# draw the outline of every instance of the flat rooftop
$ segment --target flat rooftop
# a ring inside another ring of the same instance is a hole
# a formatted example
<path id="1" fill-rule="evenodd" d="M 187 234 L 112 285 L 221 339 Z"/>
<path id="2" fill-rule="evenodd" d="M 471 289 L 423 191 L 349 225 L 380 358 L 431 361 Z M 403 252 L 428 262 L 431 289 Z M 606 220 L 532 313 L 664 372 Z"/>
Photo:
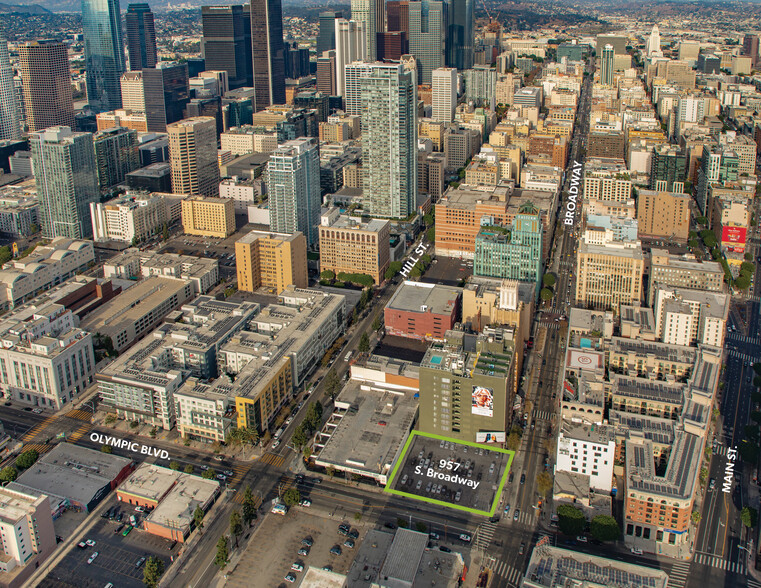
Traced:
<path id="1" fill-rule="evenodd" d="M 436 284 L 408 281 L 404 281 L 402 285 L 397 289 L 387 305 L 387 309 L 410 312 L 429 312 L 433 314 L 450 315 L 454 309 L 457 301 L 461 297 L 462 289 L 458 288 Z"/>
<path id="2" fill-rule="evenodd" d="M 250 231 L 236 241 L 236 243 L 249 244 L 257 240 L 267 238 L 287 242 L 295 240 L 300 233 L 291 234 L 262 231 Z"/>
<path id="3" fill-rule="evenodd" d="M 43 499 L 41 495 L 31 494 L 26 494 L 17 490 L 15 491 L 5 487 L 0 489 L 0 520 L 13 526 L 21 519 L 33 514 L 36 507 Z"/>
<path id="4" fill-rule="evenodd" d="M 667 588 L 669 578 L 665 571 L 547 545 L 534 548 L 522 585 L 525 588 L 554 588 L 558 586 L 573 586 L 577 588 L 589 588 L 603 586 L 610 588 Z"/>
<path id="5" fill-rule="evenodd" d="M 208 480 L 201 477 L 189 474 L 181 473 L 177 479 L 176 484 L 153 511 L 148 515 L 147 520 L 152 523 L 171 528 L 189 529 L 192 523 L 194 510 L 199 506 L 203 509 L 219 491 L 220 483 L 215 480 Z"/>
<path id="6" fill-rule="evenodd" d="M 418 412 L 418 402 L 413 391 L 400 391 L 383 388 L 380 384 L 367 383 L 350 380 L 335 400 L 335 410 L 320 434 L 319 441 L 322 446 L 316 457 L 318 464 L 330 464 L 341 469 L 350 468 L 365 471 L 379 478 L 388 474 L 407 439 Z"/>
<path id="7" fill-rule="evenodd" d="M 147 463 L 143 463 L 118 487 L 118 492 L 131 495 L 147 501 L 152 501 L 156 502 L 160 501 L 179 480 L 181 476 L 186 475 L 181 472 Z"/>

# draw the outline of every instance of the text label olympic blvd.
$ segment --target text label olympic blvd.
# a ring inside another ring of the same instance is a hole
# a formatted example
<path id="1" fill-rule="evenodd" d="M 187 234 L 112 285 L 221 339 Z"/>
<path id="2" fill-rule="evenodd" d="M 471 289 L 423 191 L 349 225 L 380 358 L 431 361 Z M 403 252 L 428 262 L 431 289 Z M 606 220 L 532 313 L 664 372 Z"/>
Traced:
<path id="1" fill-rule="evenodd" d="M 158 449 L 127 440 L 104 435 L 99 433 L 94 432 L 90 434 L 90 440 L 94 442 L 112 446 L 112 447 L 126 449 L 132 452 L 150 456 L 154 456 L 160 459 L 169 459 L 168 451 L 162 449 Z"/>

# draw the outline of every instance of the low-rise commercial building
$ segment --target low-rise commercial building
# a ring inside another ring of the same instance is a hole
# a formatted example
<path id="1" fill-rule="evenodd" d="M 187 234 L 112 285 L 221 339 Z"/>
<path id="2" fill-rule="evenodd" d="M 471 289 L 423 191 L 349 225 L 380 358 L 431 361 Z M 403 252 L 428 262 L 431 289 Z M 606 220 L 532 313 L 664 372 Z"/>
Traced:
<path id="1" fill-rule="evenodd" d="M 444 340 L 447 332 L 452 329 L 459 319 L 462 289 L 436 284 L 409 281 L 405 281 L 394 293 L 384 310 L 384 321 L 387 334 L 422 340 Z"/>
<path id="2" fill-rule="evenodd" d="M 39 209 L 39 201 L 31 194 L 12 188 L 0 189 L 0 232 L 5 236 L 14 238 L 27 237 L 33 234 L 32 228 L 40 228 Z"/>
<path id="3" fill-rule="evenodd" d="M 182 200 L 182 220 L 183 228 L 186 234 L 224 239 L 235 233 L 235 220 L 234 199 L 194 195 Z"/>
<path id="4" fill-rule="evenodd" d="M 129 249 L 120 255 L 113 258 L 104 264 L 104 277 L 124 279 L 148 278 L 153 276 L 179 278 L 190 281 L 193 285 L 193 290 L 195 295 L 205 294 L 219 283 L 219 263 L 217 259 L 167 253 L 159 253 L 151 250 L 141 251 L 134 249 Z"/>
<path id="5" fill-rule="evenodd" d="M 88 315 L 81 323 L 82 329 L 111 340 L 113 349 L 120 352 L 147 334 L 171 312 L 183 304 L 194 295 L 194 287 L 192 282 L 181 278 L 165 277 L 150 277 L 141 281 Z"/>
<path id="6" fill-rule="evenodd" d="M 262 287 L 270 288 L 279 294 L 290 284 L 302 289 L 308 286 L 307 245 L 305 236 L 299 232 L 289 234 L 269 232 L 251 231 L 235 242 L 236 265 L 238 289 L 247 292 L 254 292 Z"/>
<path id="7" fill-rule="evenodd" d="M 32 253 L 22 258 L 8 261 L 0 272 L 0 305 L 5 309 L 12 308 L 29 300 L 44 291 L 64 281 L 78 272 L 86 270 L 95 259 L 93 242 L 87 241 L 78 241 L 57 236 L 50 244 L 36 247 Z"/>
<path id="8" fill-rule="evenodd" d="M 386 220 L 375 220 L 363 221 L 360 217 L 342 216 L 335 207 L 321 216 L 321 223 L 319 227 L 320 271 L 331 270 L 337 275 L 342 272 L 366 274 L 372 277 L 375 284 L 379 284 L 385 279 L 384 275 L 390 263 L 390 222 Z"/>

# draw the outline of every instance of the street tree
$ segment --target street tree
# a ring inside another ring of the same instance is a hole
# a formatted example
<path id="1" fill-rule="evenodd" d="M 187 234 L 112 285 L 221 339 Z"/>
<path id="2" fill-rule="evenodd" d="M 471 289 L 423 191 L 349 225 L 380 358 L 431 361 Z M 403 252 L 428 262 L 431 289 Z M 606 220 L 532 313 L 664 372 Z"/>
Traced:
<path id="1" fill-rule="evenodd" d="M 241 515 L 237 510 L 231 513 L 230 518 L 230 532 L 231 536 L 235 538 L 236 549 L 238 545 L 238 537 L 243 533 L 243 527 Z"/>
<path id="2" fill-rule="evenodd" d="M 193 520 L 195 524 L 196 528 L 201 529 L 203 528 L 203 521 L 205 514 L 203 510 L 198 505 L 193 513 Z"/>
<path id="3" fill-rule="evenodd" d="M 546 499 L 548 494 L 553 488 L 553 480 L 551 475 L 547 471 L 542 471 L 536 476 L 537 492 L 541 495 L 543 499 Z"/>
<path id="4" fill-rule="evenodd" d="M 577 508 L 567 504 L 562 504 L 557 507 L 558 523 L 560 531 L 566 535 L 577 535 L 584 531 L 585 519 L 583 512 Z"/>
<path id="5" fill-rule="evenodd" d="M 521 441 L 521 436 L 515 432 L 511 432 L 508 436 L 506 442 L 508 450 L 515 451 L 520 447 Z"/>
<path id="6" fill-rule="evenodd" d="M 159 558 L 151 555 L 145 563 L 143 579 L 145 585 L 149 588 L 155 588 L 158 586 L 160 579 L 164 572 L 164 562 Z"/>
<path id="7" fill-rule="evenodd" d="M 179 471 L 181 465 L 178 461 L 174 461 L 174 460 L 170 462 L 169 467 L 171 469 L 177 471 Z"/>
<path id="8" fill-rule="evenodd" d="M 600 541 L 617 541 L 620 537 L 620 527 L 613 517 L 606 515 L 598 515 L 592 519 L 590 526 L 590 531 L 593 537 Z"/>
<path id="9" fill-rule="evenodd" d="M 210 470 L 205 470 L 202 475 L 202 478 L 211 480 L 215 477 L 213 470 L 209 469 Z"/>
<path id="10" fill-rule="evenodd" d="M 295 428 L 291 439 L 293 446 L 300 451 L 308 442 L 308 436 L 303 422 Z"/>
<path id="11" fill-rule="evenodd" d="M 257 517 L 256 510 L 257 507 L 255 498 L 250 485 L 247 485 L 244 491 L 242 511 L 242 519 L 244 523 L 249 526 Z"/>
<path id="12" fill-rule="evenodd" d="M 369 337 L 367 332 L 363 332 L 360 338 L 360 340 L 358 345 L 358 349 L 360 353 L 366 353 L 370 351 L 370 346 Z"/>
<path id="13" fill-rule="evenodd" d="M 27 469 L 35 463 L 39 457 L 39 453 L 33 449 L 29 449 L 21 454 L 16 460 L 15 464 L 18 469 Z"/>
<path id="14" fill-rule="evenodd" d="M 219 540 L 216 547 L 217 547 L 216 555 L 214 560 L 214 564 L 219 567 L 222 568 L 227 564 L 229 556 L 228 541 L 227 536 L 222 536 Z"/>
<path id="15" fill-rule="evenodd" d="M 755 527 L 758 521 L 758 511 L 754 508 L 745 506 L 741 512 L 741 518 L 742 524 L 746 527 L 751 528 Z"/>
<path id="16" fill-rule="evenodd" d="M 292 507 L 299 504 L 301 498 L 300 493 L 298 489 L 293 487 L 287 489 L 283 494 L 282 499 L 286 506 Z"/>
<path id="17" fill-rule="evenodd" d="M 18 471 L 15 467 L 11 466 L 5 466 L 0 472 L 0 482 L 8 483 L 14 481 L 18 476 Z"/>

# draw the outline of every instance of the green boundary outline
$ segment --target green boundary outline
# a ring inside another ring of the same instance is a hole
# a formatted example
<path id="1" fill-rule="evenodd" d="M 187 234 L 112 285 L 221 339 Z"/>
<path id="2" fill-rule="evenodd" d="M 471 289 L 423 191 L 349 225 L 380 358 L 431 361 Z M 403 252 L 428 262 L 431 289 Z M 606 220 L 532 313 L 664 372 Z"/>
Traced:
<path id="1" fill-rule="evenodd" d="M 505 485 L 515 455 L 514 451 L 479 443 L 465 441 L 425 432 L 413 430 L 406 442 L 401 455 L 396 464 L 384 488 L 384 492 L 455 509 L 480 515 L 492 517 L 496 510 L 499 498 Z M 457 444 L 479 448 L 483 448 L 507 454 L 509 458 L 499 485 L 490 511 L 484 511 L 449 502 L 426 497 L 394 489 L 392 486 L 401 465 L 405 460 L 410 446 L 416 436 L 451 442 Z"/>

